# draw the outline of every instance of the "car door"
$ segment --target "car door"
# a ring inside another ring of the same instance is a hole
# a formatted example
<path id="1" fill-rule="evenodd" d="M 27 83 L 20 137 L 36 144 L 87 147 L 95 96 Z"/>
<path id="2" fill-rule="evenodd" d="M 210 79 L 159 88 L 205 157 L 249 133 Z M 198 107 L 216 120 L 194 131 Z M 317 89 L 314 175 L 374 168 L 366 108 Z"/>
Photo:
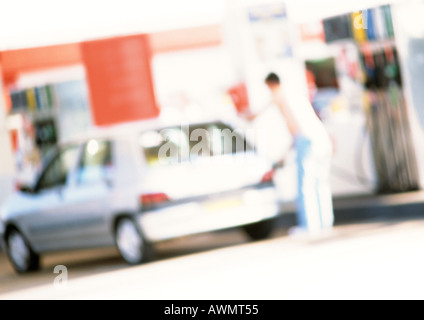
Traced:
<path id="1" fill-rule="evenodd" d="M 27 197 L 27 201 L 26 205 L 28 212 L 19 217 L 19 223 L 26 229 L 35 248 L 40 251 L 44 251 L 60 249 L 66 246 L 66 240 L 69 235 L 71 226 L 68 214 L 68 205 L 66 201 L 66 194 L 70 184 L 71 173 L 75 168 L 79 157 L 80 149 L 80 145 L 70 145 L 60 149 L 48 164 L 40 176 L 36 184 L 34 193 Z"/>
<path id="2" fill-rule="evenodd" d="M 112 146 L 112 142 L 108 140 L 98 139 L 92 139 L 83 146 L 80 160 L 73 174 L 72 181 L 64 196 L 68 204 L 67 211 L 72 220 L 73 229 L 69 236 L 68 245 L 75 248 L 84 247 L 93 247 L 113 244 L 111 215 L 112 211 L 111 201 L 113 190 L 113 177 L 115 170 Z"/>

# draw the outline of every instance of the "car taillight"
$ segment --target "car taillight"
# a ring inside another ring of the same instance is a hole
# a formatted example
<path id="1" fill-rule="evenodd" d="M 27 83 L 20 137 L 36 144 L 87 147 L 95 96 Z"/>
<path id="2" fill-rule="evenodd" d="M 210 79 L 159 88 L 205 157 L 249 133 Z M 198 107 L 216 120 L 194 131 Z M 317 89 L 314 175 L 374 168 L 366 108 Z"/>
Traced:
<path id="1" fill-rule="evenodd" d="M 15 181 L 14 188 L 15 191 L 20 191 L 22 187 L 21 183 L 17 181 Z"/>
<path id="2" fill-rule="evenodd" d="M 275 170 L 271 170 L 267 172 L 262 178 L 261 183 L 269 183 L 273 181 L 275 174 Z"/>
<path id="3" fill-rule="evenodd" d="M 140 200 L 142 205 L 145 206 L 151 206 L 165 202 L 169 201 L 169 199 L 167 195 L 163 193 L 156 193 L 152 194 L 145 194 L 140 196 Z"/>

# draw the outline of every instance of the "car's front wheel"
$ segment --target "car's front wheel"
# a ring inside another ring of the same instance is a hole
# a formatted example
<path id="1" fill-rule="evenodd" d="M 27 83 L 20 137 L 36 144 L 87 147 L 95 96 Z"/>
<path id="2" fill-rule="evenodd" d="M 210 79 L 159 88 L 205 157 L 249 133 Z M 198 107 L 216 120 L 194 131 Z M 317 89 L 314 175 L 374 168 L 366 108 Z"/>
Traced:
<path id="1" fill-rule="evenodd" d="M 136 265 L 150 260 L 152 255 L 152 246 L 146 240 L 143 236 L 139 229 L 132 219 L 126 217 L 118 220 L 115 230 L 115 239 L 118 250 L 123 259 L 128 263 L 132 265 Z"/>
<path id="2" fill-rule="evenodd" d="M 28 242 L 24 237 L 21 232 L 16 229 L 11 229 L 6 236 L 6 247 L 8 256 L 12 263 L 15 269 L 19 273 L 26 273 L 31 271 L 35 271 L 39 269 L 39 256 L 32 249 Z"/>

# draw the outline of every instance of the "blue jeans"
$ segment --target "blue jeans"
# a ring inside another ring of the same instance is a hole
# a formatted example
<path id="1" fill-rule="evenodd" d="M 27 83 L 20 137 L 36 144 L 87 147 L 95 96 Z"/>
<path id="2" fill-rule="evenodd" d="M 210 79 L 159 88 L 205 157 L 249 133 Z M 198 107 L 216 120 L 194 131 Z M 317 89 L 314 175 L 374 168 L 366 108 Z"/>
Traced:
<path id="1" fill-rule="evenodd" d="M 331 158 L 331 150 L 319 149 L 319 145 L 313 147 L 311 139 L 301 135 L 295 137 L 294 145 L 297 153 L 298 179 L 297 213 L 298 227 L 305 230 L 314 232 L 324 229 L 332 229 L 334 222 L 334 215 L 330 180 Z"/>

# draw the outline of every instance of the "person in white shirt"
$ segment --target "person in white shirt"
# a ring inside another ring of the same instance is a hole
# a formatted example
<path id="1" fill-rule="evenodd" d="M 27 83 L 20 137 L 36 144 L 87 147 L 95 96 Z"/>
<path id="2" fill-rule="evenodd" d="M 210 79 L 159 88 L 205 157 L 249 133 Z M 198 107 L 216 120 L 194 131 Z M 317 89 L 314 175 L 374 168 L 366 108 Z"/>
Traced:
<path id="1" fill-rule="evenodd" d="M 265 82 L 272 94 L 273 102 L 281 112 L 293 139 L 293 144 L 296 154 L 298 185 L 297 196 L 297 218 L 298 226 L 295 230 L 297 231 L 311 233 L 318 232 L 322 230 L 331 230 L 334 224 L 334 214 L 330 181 L 330 176 L 331 162 L 333 151 L 333 147 L 331 139 L 324 125 L 319 118 L 307 98 L 298 95 L 285 92 L 282 87 L 279 77 L 275 73 L 271 73 L 266 77 Z M 284 159 L 280 162 L 285 163 Z"/>

